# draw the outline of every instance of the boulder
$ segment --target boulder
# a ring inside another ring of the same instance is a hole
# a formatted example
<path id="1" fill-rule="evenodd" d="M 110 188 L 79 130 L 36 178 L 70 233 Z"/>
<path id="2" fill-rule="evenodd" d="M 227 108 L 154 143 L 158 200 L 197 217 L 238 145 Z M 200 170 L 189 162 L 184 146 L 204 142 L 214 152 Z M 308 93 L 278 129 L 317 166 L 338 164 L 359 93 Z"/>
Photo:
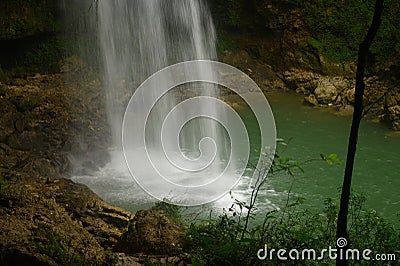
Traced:
<path id="1" fill-rule="evenodd" d="M 170 255 L 179 254 L 184 245 L 184 231 L 174 220 L 168 217 L 160 210 L 142 210 L 137 212 L 131 221 L 127 232 L 124 233 L 115 247 L 114 250 L 130 254 L 144 253 L 147 254 Z"/>
<path id="2" fill-rule="evenodd" d="M 305 102 L 314 106 L 317 106 L 319 104 L 317 99 L 316 98 L 314 94 L 311 94 L 309 95 L 304 98 Z"/>
<path id="3" fill-rule="evenodd" d="M 0 96 L 0 109 L 2 113 L 0 121 L 0 142 L 6 142 L 7 138 L 15 131 L 14 124 L 15 121 L 17 117 L 21 116 L 18 112 L 15 106 L 6 99 Z"/>
<path id="4" fill-rule="evenodd" d="M 342 94 L 343 102 L 344 105 L 350 104 L 354 104 L 355 96 L 355 88 L 351 88 L 353 89 L 349 89 L 345 90 Z"/>
<path id="5" fill-rule="evenodd" d="M 400 106 L 398 105 L 396 105 L 388 108 L 388 112 L 390 117 L 390 120 L 394 121 L 399 120 L 400 120 Z"/>
<path id="6" fill-rule="evenodd" d="M 330 79 L 321 79 L 318 83 L 317 87 L 314 92 L 315 96 L 319 103 L 324 104 L 328 104 L 333 102 L 336 98 L 338 94 L 338 90 L 337 89 L 329 80 Z"/>
<path id="7" fill-rule="evenodd" d="M 94 236 L 89 233 L 82 225 L 79 221 L 72 219 L 65 209 L 58 204 L 51 198 L 47 198 L 47 188 L 38 182 L 27 183 L 7 184 L 4 192 L 0 194 L 0 229 L 0 257 L 1 265 L 100 265 L 106 261 L 106 254 L 104 248 L 99 245 Z"/>
<path id="8" fill-rule="evenodd" d="M 400 131 L 400 120 L 396 121 L 395 120 L 392 124 L 392 126 L 393 130 Z"/>

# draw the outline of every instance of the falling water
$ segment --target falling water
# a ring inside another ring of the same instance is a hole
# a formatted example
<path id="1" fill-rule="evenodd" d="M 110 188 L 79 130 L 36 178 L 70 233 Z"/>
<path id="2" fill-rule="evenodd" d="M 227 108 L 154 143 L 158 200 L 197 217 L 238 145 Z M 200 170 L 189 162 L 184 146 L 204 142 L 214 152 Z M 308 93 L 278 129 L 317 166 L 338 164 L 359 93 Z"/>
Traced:
<path id="1" fill-rule="evenodd" d="M 89 177 L 85 176 L 75 176 L 74 180 L 85 183 L 106 200 L 116 203 L 128 204 L 134 200 L 137 205 L 137 197 L 147 198 L 143 193 L 138 193 L 138 187 L 133 184 L 125 165 L 121 149 L 122 121 L 127 103 L 139 84 L 158 71 L 175 63 L 191 60 L 209 60 L 216 59 L 216 52 L 215 43 L 216 37 L 212 20 L 206 4 L 201 0 L 126 0 L 110 1 L 96 1 L 96 11 L 97 35 L 100 58 L 100 68 L 105 93 L 108 118 L 112 134 L 113 146 L 111 150 L 111 162 L 98 172 Z M 183 99 L 199 95 L 216 96 L 218 90 L 214 84 L 185 84 L 166 94 L 159 100 L 149 116 L 146 134 L 146 149 L 150 149 L 150 154 L 161 157 L 162 148 L 160 137 L 161 123 L 172 108 Z M 226 133 L 212 119 L 200 118 L 192 121 L 183 127 L 179 142 L 181 150 L 188 158 L 197 159 L 201 153 L 210 153 L 199 149 L 199 142 L 205 137 L 213 139 L 217 145 L 216 166 L 212 167 L 208 175 L 224 167 L 223 160 L 228 157 L 229 149 L 226 140 Z M 184 184 L 184 177 L 172 171 L 169 175 Z M 211 69 L 198 68 L 199 75 L 209 76 Z M 206 104 L 194 112 L 202 113 L 200 109 L 217 110 L 210 104 Z M 138 147 L 138 158 L 145 156 L 143 147 Z M 212 145 L 207 147 L 211 150 L 216 148 Z"/>
<path id="2" fill-rule="evenodd" d="M 216 59 L 215 34 L 212 21 L 206 6 L 202 1 L 194 0 L 183 1 L 179 0 L 138 0 L 132 1 L 126 0 L 118 1 L 98 1 L 98 27 L 100 46 L 103 57 L 104 84 L 107 97 L 107 105 L 110 124 L 112 129 L 114 144 L 119 147 L 121 140 L 121 123 L 125 106 L 123 101 L 133 93 L 128 86 L 142 81 L 159 70 L 175 63 L 195 59 Z M 169 95 L 161 102 L 153 121 L 160 121 L 161 116 L 171 107 L 175 105 L 175 95 Z M 203 129 L 207 127 L 200 125 L 196 125 Z M 128 91 L 123 89 L 127 87 Z"/>

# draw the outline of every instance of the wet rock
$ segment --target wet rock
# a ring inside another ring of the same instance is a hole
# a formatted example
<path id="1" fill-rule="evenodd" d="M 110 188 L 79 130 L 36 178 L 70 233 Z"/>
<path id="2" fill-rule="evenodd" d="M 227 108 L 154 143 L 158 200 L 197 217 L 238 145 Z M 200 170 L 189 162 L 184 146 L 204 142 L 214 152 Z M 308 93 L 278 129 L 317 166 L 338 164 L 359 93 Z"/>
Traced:
<path id="1" fill-rule="evenodd" d="M 282 80 L 278 79 L 273 79 L 271 80 L 264 80 L 261 85 L 261 89 L 264 91 L 269 91 L 278 89 L 279 90 L 283 90 L 287 89 L 286 85 Z"/>
<path id="2" fill-rule="evenodd" d="M 244 50 L 239 50 L 232 51 L 227 51 L 222 54 L 221 59 L 222 62 L 232 65 L 236 67 L 251 77 L 259 86 L 263 91 L 268 91 L 276 89 L 280 86 L 285 88 L 285 84 L 281 82 L 277 75 L 270 65 L 255 59 L 251 56 Z M 242 82 L 240 79 L 238 82 Z"/>
<path id="3" fill-rule="evenodd" d="M 47 144 L 46 146 L 44 140 L 45 139 L 43 135 L 39 132 L 31 131 L 25 131 L 21 133 L 14 134 L 9 138 L 8 143 L 10 147 L 15 149 L 24 151 L 39 150 L 43 150 L 47 148 Z"/>
<path id="4" fill-rule="evenodd" d="M 132 215 L 128 212 L 107 204 L 85 186 L 76 184 L 70 180 L 59 178 L 65 175 L 70 165 L 68 158 L 74 143 L 81 143 L 85 150 L 79 149 L 75 151 L 82 158 L 87 157 L 84 161 L 85 166 L 96 169 L 108 160 L 106 149 L 109 135 L 105 112 L 103 108 L 103 97 L 99 81 L 66 81 L 61 74 L 37 75 L 21 79 L 6 85 L 0 83 L 0 107 L 2 111 L 0 118 L 0 179 L 5 182 L 17 183 L 18 192 L 8 195 L 0 194 L 0 264 L 11 265 L 62 265 L 102 265 L 107 255 L 104 250 L 115 245 L 126 228 Z"/>
<path id="5" fill-rule="evenodd" d="M 343 104 L 345 105 L 350 104 L 354 105 L 355 93 L 355 88 L 353 88 L 351 89 L 345 90 L 342 94 Z"/>
<path id="6" fill-rule="evenodd" d="M 385 103 L 386 107 L 390 107 L 395 106 L 399 104 L 400 104 L 400 93 L 398 94 L 394 94 L 394 93 L 392 94 L 388 94 L 385 99 L 386 102 Z"/>
<path id="7" fill-rule="evenodd" d="M 28 84 L 28 81 L 26 79 L 20 78 L 14 78 L 11 82 L 12 85 L 19 86 L 24 86 Z"/>
<path id="8" fill-rule="evenodd" d="M 101 264 L 105 260 L 106 256 L 104 249 L 99 245 L 94 237 L 86 231 L 80 223 L 72 219 L 68 213 L 51 198 L 46 198 L 45 187 L 38 182 L 34 183 L 20 183 L 8 185 L 6 193 L 0 193 L 0 201 L 10 203 L 0 209 L 0 251 L 0 260 L 3 265 L 87 265 Z"/>
<path id="9" fill-rule="evenodd" d="M 127 232 L 123 234 L 114 249 L 119 252 L 130 254 L 142 253 L 149 254 L 172 255 L 180 253 L 185 244 L 184 243 L 184 233 L 182 228 L 171 219 L 165 215 L 162 211 L 154 210 L 143 210 L 137 212 L 131 221 Z"/>
<path id="10" fill-rule="evenodd" d="M 49 181 L 46 192 L 54 196 L 57 203 L 64 207 L 69 214 L 75 219 L 79 220 L 88 232 L 90 232 L 103 247 L 110 247 L 114 245 L 125 230 L 132 215 L 127 211 L 120 208 L 111 206 L 100 199 L 97 195 L 84 185 L 75 183 L 70 180 L 64 179 Z"/>
<path id="11" fill-rule="evenodd" d="M 36 174 L 38 176 L 48 177 L 53 178 L 60 178 L 61 174 L 58 170 L 58 169 L 55 165 L 54 166 L 50 160 L 43 158 L 38 158 L 30 161 L 21 168 L 25 172 L 31 173 L 32 176 Z"/>
<path id="12" fill-rule="evenodd" d="M 82 73 L 86 71 L 88 71 L 88 66 L 83 60 L 76 56 L 72 56 L 63 60 L 62 64 L 60 68 L 61 72 L 64 73 L 77 74 Z"/>
<path id="13" fill-rule="evenodd" d="M 340 107 L 340 108 L 337 114 L 340 115 L 344 116 L 348 116 L 352 115 L 354 111 L 354 107 L 351 105 L 347 105 Z"/>
<path id="14" fill-rule="evenodd" d="M 25 94 L 18 97 L 19 96 L 11 98 L 10 100 L 17 108 L 20 112 L 23 112 L 30 111 L 37 107 L 41 105 L 41 98 L 35 95 L 29 95 Z"/>
<path id="15" fill-rule="evenodd" d="M 20 133 L 22 133 L 24 131 L 25 127 L 26 124 L 24 119 L 19 119 L 15 121 L 14 125 L 16 130 Z"/>
<path id="16" fill-rule="evenodd" d="M 315 95 L 311 94 L 309 95 L 304 98 L 305 102 L 314 106 L 318 106 L 318 104 L 319 104 L 317 99 L 316 99 Z"/>
<path id="17" fill-rule="evenodd" d="M 318 102 L 319 103 L 324 104 L 328 104 L 333 102 L 338 94 L 338 91 L 334 85 L 327 79 L 321 79 L 318 83 L 317 87 L 314 92 L 316 98 Z"/>
<path id="18" fill-rule="evenodd" d="M 292 69 L 284 72 L 284 77 L 287 83 L 293 89 L 297 92 L 309 96 L 305 98 L 305 102 L 314 105 L 324 105 L 341 104 L 341 102 L 338 102 L 338 97 L 341 96 L 342 92 L 346 90 L 351 87 L 352 82 L 342 77 L 336 76 L 334 77 L 321 75 L 319 74 L 303 70 L 296 69 Z"/>
<path id="19" fill-rule="evenodd" d="M 7 145 L 3 143 L 0 143 L 0 169 L 4 169 L 7 171 L 11 170 L 9 169 L 19 168 L 23 163 L 29 156 L 30 155 L 26 152 L 21 151 L 12 149 Z M 3 177 L 7 175 L 9 175 L 5 173 L 4 172 Z"/>
<path id="20" fill-rule="evenodd" d="M 392 126 L 394 130 L 399 131 L 400 131 L 400 120 L 392 122 Z"/>
<path id="21" fill-rule="evenodd" d="M 398 105 L 394 105 L 396 106 L 389 107 L 388 110 L 389 118 L 391 122 L 392 120 L 392 125 L 395 130 L 399 130 L 400 129 L 399 125 L 400 121 L 400 106 Z"/>
<path id="22" fill-rule="evenodd" d="M 0 109 L 2 113 L 1 115 L 0 124 L 0 142 L 6 142 L 7 137 L 11 135 L 15 130 L 14 125 L 14 121 L 15 121 L 18 114 L 18 112 L 13 104 L 11 104 L 8 100 L 1 96 L 0 97 Z"/>

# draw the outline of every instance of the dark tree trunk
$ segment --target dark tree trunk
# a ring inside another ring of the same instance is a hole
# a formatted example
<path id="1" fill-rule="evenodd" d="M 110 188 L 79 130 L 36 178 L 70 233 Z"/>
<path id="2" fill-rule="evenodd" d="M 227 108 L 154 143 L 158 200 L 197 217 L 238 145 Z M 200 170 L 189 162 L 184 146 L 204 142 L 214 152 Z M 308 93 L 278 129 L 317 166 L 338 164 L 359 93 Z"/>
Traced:
<path id="1" fill-rule="evenodd" d="M 347 227 L 347 221 L 349 204 L 353 169 L 357 143 L 359 127 L 362 118 L 363 106 L 363 98 L 365 87 L 364 79 L 367 53 L 381 23 L 381 16 L 383 8 L 383 0 L 376 0 L 373 21 L 363 42 L 359 45 L 357 69 L 356 77 L 355 98 L 354 110 L 348 146 L 347 156 L 344 177 L 341 194 L 340 205 L 337 224 L 337 231 L 336 235 L 338 239 L 342 238 L 346 239 L 347 244 L 343 246 L 343 243 L 337 243 L 337 254 L 336 265 L 349 265 L 345 255 L 350 243 L 348 238 Z M 342 253 L 339 250 L 342 249 Z M 340 254 L 343 254 L 341 258 Z"/>

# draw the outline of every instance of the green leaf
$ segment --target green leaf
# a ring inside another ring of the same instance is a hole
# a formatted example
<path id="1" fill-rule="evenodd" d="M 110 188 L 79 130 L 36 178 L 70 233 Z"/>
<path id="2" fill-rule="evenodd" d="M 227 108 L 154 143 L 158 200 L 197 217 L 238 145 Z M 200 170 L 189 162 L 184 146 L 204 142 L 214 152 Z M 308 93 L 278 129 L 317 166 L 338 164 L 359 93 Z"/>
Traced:
<path id="1" fill-rule="evenodd" d="M 332 155 L 331 153 L 328 157 L 331 161 L 335 162 L 335 163 L 340 165 L 342 163 L 340 159 L 338 158 L 337 154 L 332 153 Z"/>

